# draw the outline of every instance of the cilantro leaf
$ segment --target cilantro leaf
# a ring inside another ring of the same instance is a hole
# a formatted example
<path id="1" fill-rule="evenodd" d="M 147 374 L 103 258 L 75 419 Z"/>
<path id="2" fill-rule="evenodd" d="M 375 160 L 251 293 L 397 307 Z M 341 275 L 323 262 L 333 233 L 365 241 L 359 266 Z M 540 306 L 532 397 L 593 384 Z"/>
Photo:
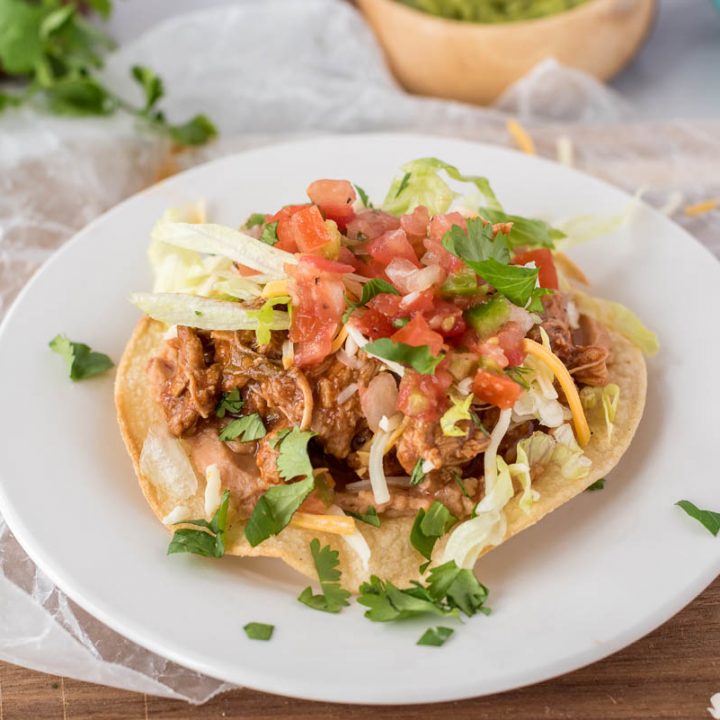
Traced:
<path id="1" fill-rule="evenodd" d="M 454 561 L 450 561 L 430 570 L 427 589 L 430 596 L 437 601 L 443 600 L 452 608 L 457 608 L 468 616 L 472 616 L 478 612 L 489 615 L 490 609 L 483 606 L 488 596 L 488 589 L 479 582 L 472 571 L 468 569 L 459 568 Z"/>
<path id="2" fill-rule="evenodd" d="M 423 588 L 410 588 L 401 590 L 389 581 L 384 581 L 373 575 L 369 581 L 362 584 L 359 589 L 358 603 L 369 608 L 364 614 L 367 619 L 377 622 L 388 622 L 426 615 L 457 616 L 457 611 L 433 600 Z"/>
<path id="3" fill-rule="evenodd" d="M 305 588 L 297 599 L 313 609 L 331 613 L 338 613 L 345 606 L 349 605 L 347 600 L 351 593 L 340 586 L 341 572 L 336 568 L 339 564 L 339 551 L 332 550 L 329 545 L 321 548 L 319 540 L 315 537 L 310 544 L 311 552 L 322 591 L 322 595 L 313 595 L 311 587 Z"/>
<path id="4" fill-rule="evenodd" d="M 252 213 L 247 219 L 243 225 L 244 229 L 249 229 L 264 224 L 265 222 L 266 215 L 262 213 Z"/>
<path id="5" fill-rule="evenodd" d="M 491 225 L 484 226 L 479 218 L 470 218 L 467 223 L 467 231 L 463 231 L 459 226 L 454 226 L 443 235 L 442 245 L 450 252 L 461 259 L 496 290 L 516 305 L 533 310 L 543 310 L 539 297 L 551 291 L 536 287 L 539 273 L 538 268 L 529 268 L 509 264 L 510 254 L 507 237 L 499 233 L 493 240 Z"/>
<path id="6" fill-rule="evenodd" d="M 218 130 L 212 121 L 205 114 L 198 114 L 184 123 L 167 127 L 171 138 L 176 144 L 183 146 L 195 146 L 202 145 L 215 138 L 218 134 Z"/>
<path id="7" fill-rule="evenodd" d="M 441 647 L 454 632 L 454 630 L 447 627 L 439 626 L 435 628 L 428 628 L 419 639 L 416 644 L 422 646 L 432 646 Z"/>
<path id="8" fill-rule="evenodd" d="M 71 341 L 65 335 L 57 335 L 48 345 L 52 350 L 62 356 L 65 361 L 69 377 L 74 381 L 86 379 L 104 372 L 114 366 L 113 361 L 105 354 L 93 351 L 88 345 Z"/>
<path id="9" fill-rule="evenodd" d="M 555 241 L 565 237 L 565 233 L 557 229 L 553 228 L 543 221 L 505 213 L 498 209 L 486 208 L 480 208 L 478 213 L 492 223 L 498 223 L 513 222 L 513 227 L 507 238 L 511 248 L 526 247 L 546 247 L 552 249 L 555 245 Z"/>
<path id="10" fill-rule="evenodd" d="M 42 7 L 19 0 L 4 0 L 0 5 L 0 64 L 8 75 L 20 75 L 32 73 L 35 67 L 43 56 L 43 46 L 39 31 L 39 27 L 43 21 L 45 13 Z"/>
<path id="11" fill-rule="evenodd" d="M 590 492 L 598 491 L 604 489 L 605 482 L 605 478 L 600 478 L 589 486 L 586 490 Z"/>
<path id="12" fill-rule="evenodd" d="M 189 520 L 177 524 L 193 525 L 204 529 L 198 530 L 190 528 L 183 528 L 176 530 L 168 547 L 167 554 L 185 553 L 187 552 L 207 557 L 224 557 L 224 537 L 227 521 L 230 493 L 226 490 L 223 495 L 221 503 L 210 523 L 203 519 Z"/>
<path id="13" fill-rule="evenodd" d="M 284 433 L 279 443 L 279 452 L 277 460 L 277 468 L 280 475 L 283 479 L 288 480 L 301 476 L 312 479 L 313 475 L 313 470 L 307 450 L 308 441 L 316 434 L 311 431 L 301 431 L 298 427 L 294 427 L 288 432 Z"/>
<path id="14" fill-rule="evenodd" d="M 274 631 L 274 625 L 256 622 L 251 622 L 245 625 L 243 629 L 249 639 L 266 641 L 271 639 Z"/>
<path id="15" fill-rule="evenodd" d="M 441 354 L 436 356 L 431 354 L 430 349 L 426 346 L 413 346 L 403 343 L 397 343 L 387 338 L 381 338 L 363 345 L 363 350 L 369 354 L 409 366 L 423 374 L 434 374 L 435 369 L 445 356 Z"/>
<path id="16" fill-rule="evenodd" d="M 264 224 L 261 235 L 259 239 L 263 242 L 269 245 L 274 246 L 279 240 L 277 233 L 278 221 Z"/>
<path id="17" fill-rule="evenodd" d="M 410 535 L 410 542 L 415 549 L 429 561 L 432 556 L 433 549 L 439 537 L 446 533 L 458 520 L 440 501 L 434 501 L 428 510 L 419 509 L 412 527 Z M 421 569 L 422 572 L 427 565 L 427 563 Z"/>
<path id="18" fill-rule="evenodd" d="M 261 496 L 254 509 L 252 514 L 245 527 L 244 534 L 250 545 L 255 547 L 272 535 L 276 535 L 286 527 L 302 503 L 314 488 L 314 478 L 310 476 L 304 480 L 284 485 L 276 485 L 270 488 Z"/>
<path id="19" fill-rule="evenodd" d="M 415 486 L 419 484 L 424 480 L 426 475 L 423 469 L 424 461 L 421 456 L 416 462 L 413 468 L 410 478 L 410 485 Z"/>
<path id="20" fill-rule="evenodd" d="M 243 405 L 243 400 L 240 395 L 239 389 L 236 388 L 228 393 L 223 393 L 221 399 L 216 408 L 215 413 L 216 417 L 221 418 L 225 417 L 226 413 L 233 415 L 239 414 Z"/>
<path id="21" fill-rule="evenodd" d="M 468 492 L 466 488 L 462 478 L 459 472 L 453 470 L 453 478 L 456 483 L 459 487 L 464 497 L 471 498 L 471 496 Z"/>
<path id="22" fill-rule="evenodd" d="M 149 68 L 137 65 L 131 68 L 132 76 L 138 83 L 142 87 L 145 98 L 145 105 L 142 112 L 147 112 L 153 108 L 164 95 L 164 87 L 162 79 L 153 71 Z"/>
<path id="23" fill-rule="evenodd" d="M 342 318 L 343 323 L 346 323 L 353 311 L 359 307 L 365 306 L 370 300 L 379 294 L 392 294 L 399 295 L 400 293 L 388 282 L 380 278 L 374 278 L 365 283 L 362 288 L 362 292 L 360 300 L 356 303 L 350 303 Z"/>
<path id="24" fill-rule="evenodd" d="M 349 511 L 346 511 L 347 514 L 359 520 L 375 527 L 381 527 L 381 522 L 376 509 L 374 506 L 370 506 L 366 513 L 357 513 Z"/>
<path id="25" fill-rule="evenodd" d="M 364 207 L 370 209 L 374 207 L 367 194 L 363 188 L 356 184 L 353 184 L 357 192 Z"/>
<path id="26" fill-rule="evenodd" d="M 720 532 L 720 512 L 716 512 L 699 508 L 691 502 L 686 500 L 682 500 L 675 503 L 680 507 L 690 516 L 702 524 L 712 535 L 717 537 Z"/>
<path id="27" fill-rule="evenodd" d="M 55 114 L 80 116 L 97 115 L 110 115 L 117 109 L 118 105 L 117 99 L 113 96 L 96 80 L 90 77 L 68 77 L 56 81 L 45 90 L 45 96 L 50 110 Z"/>
<path id="28" fill-rule="evenodd" d="M 220 431 L 219 436 L 220 441 L 228 441 L 237 439 L 241 442 L 247 442 L 260 439 L 265 436 L 267 431 L 259 414 L 256 412 L 249 415 L 238 418 L 233 420 Z"/>
<path id="29" fill-rule="evenodd" d="M 530 390 L 530 380 L 532 375 L 532 371 L 530 368 L 522 366 L 514 366 L 504 369 L 505 374 L 526 390 Z"/>

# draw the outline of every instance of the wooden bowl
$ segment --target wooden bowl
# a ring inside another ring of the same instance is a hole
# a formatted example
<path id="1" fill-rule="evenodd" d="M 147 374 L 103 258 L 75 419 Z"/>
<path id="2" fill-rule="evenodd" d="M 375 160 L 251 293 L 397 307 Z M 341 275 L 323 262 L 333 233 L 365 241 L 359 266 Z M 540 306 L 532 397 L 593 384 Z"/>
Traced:
<path id="1" fill-rule="evenodd" d="M 655 16 L 656 0 L 591 0 L 571 10 L 540 19 L 494 24 L 479 24 L 435 17 L 392 0 L 356 0 L 380 41 L 393 72 L 402 85 L 411 92 L 479 104 L 491 103 L 511 84 L 544 59 L 555 58 L 562 64 L 582 70 L 602 80 L 611 78 L 636 54 L 647 34 Z"/>

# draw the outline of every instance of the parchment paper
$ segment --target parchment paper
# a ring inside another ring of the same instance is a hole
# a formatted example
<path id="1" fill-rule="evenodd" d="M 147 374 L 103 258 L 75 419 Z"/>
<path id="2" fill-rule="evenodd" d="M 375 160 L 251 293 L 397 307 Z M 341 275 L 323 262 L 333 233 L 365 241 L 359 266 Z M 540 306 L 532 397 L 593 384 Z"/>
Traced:
<path id="1" fill-rule="evenodd" d="M 281 140 L 334 132 L 410 130 L 511 145 L 504 123 L 511 113 L 530 130 L 541 154 L 555 159 L 558 137 L 572 140 L 576 166 L 633 192 L 644 186 L 644 200 L 660 208 L 669 203 L 678 207 L 720 195 L 720 123 L 679 122 L 651 126 L 634 122 L 632 106 L 589 77 L 547 61 L 510 89 L 494 110 L 407 95 L 392 79 L 373 36 L 356 10 L 340 0 L 246 0 L 171 20 L 113 55 L 106 69 L 107 81 L 128 98 L 138 97 L 127 75 L 132 64 L 145 64 L 160 72 L 170 93 L 165 106 L 171 118 L 182 119 L 202 109 L 218 123 L 221 139 L 208 148 L 169 158 L 167 144 L 153 136 L 138 134 L 128 119 L 64 120 L 42 116 L 26 109 L 0 115 L 0 316 L 4 313 L 26 280 L 58 247 L 95 216 L 164 175 L 220 155 Z M 0 659 L 47 672 L 200 703 L 229 686 L 176 665 L 126 640 L 77 607 L 34 566 L 0 518 Z M 675 218 L 720 256 L 720 211 L 693 218 L 677 213 Z"/>

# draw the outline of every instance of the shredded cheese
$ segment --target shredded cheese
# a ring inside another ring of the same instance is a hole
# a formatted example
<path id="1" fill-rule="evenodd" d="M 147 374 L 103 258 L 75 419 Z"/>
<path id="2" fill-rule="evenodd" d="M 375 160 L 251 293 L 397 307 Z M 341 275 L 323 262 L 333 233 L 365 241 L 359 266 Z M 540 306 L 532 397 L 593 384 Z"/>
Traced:
<path id="1" fill-rule="evenodd" d="M 338 332 L 331 344 L 330 354 L 334 354 L 341 348 L 345 341 L 348 336 L 348 332 L 347 325 L 343 325 Z"/>
<path id="2" fill-rule="evenodd" d="M 686 206 L 684 211 L 687 216 L 693 217 L 708 213 L 720 207 L 720 199 L 708 199 L 708 200 L 687 206 Z"/>
<path id="3" fill-rule="evenodd" d="M 289 295 L 287 280 L 281 279 L 283 280 L 270 280 L 264 287 L 261 294 L 262 298 L 271 298 L 281 296 Z"/>
<path id="4" fill-rule="evenodd" d="M 576 385 L 569 372 L 565 366 L 556 355 L 537 342 L 526 338 L 523 343 L 526 352 L 549 367 L 557 379 L 566 397 L 573 416 L 573 423 L 579 446 L 584 447 L 590 440 L 590 431 Z"/>
<path id="5" fill-rule="evenodd" d="M 282 364 L 284 369 L 287 370 L 293 366 L 294 362 L 294 346 L 292 342 L 288 339 L 283 342 L 282 349 Z"/>
<path id="6" fill-rule="evenodd" d="M 387 454 L 395 445 L 407 426 L 409 422 L 409 417 L 406 416 L 394 430 L 390 435 L 383 451 L 383 455 Z"/>
<path id="7" fill-rule="evenodd" d="M 206 467 L 205 472 L 206 485 L 204 495 L 204 506 L 206 518 L 211 519 L 220 505 L 222 500 L 221 485 L 221 477 L 217 464 L 211 464 Z"/>
<path id="8" fill-rule="evenodd" d="M 536 155 L 536 149 L 533 140 L 525 128 L 516 120 L 512 118 L 507 120 L 506 127 L 519 149 L 528 154 L 532 155 Z"/>
<path id="9" fill-rule="evenodd" d="M 348 516 L 326 515 L 296 512 L 289 524 L 291 527 L 295 527 L 301 529 L 347 536 L 355 533 L 356 527 L 354 518 Z"/>

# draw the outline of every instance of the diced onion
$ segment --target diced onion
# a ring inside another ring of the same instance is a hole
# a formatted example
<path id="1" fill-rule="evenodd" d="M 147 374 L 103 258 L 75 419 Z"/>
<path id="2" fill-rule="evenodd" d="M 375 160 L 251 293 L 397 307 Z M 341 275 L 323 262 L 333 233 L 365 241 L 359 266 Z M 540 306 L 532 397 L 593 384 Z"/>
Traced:
<path id="1" fill-rule="evenodd" d="M 359 387 L 357 383 L 351 383 L 343 389 L 337 396 L 336 400 L 338 405 L 342 405 L 344 403 L 357 392 Z"/>
<path id="2" fill-rule="evenodd" d="M 434 470 L 435 469 L 435 465 L 434 464 L 431 460 L 425 459 L 421 467 L 423 473 L 428 473 Z"/>
<path id="3" fill-rule="evenodd" d="M 472 387 L 473 379 L 472 377 L 467 377 L 457 383 L 457 388 L 459 393 L 464 396 L 468 395 L 471 391 Z"/>
<path id="4" fill-rule="evenodd" d="M 352 369 L 359 369 L 361 365 L 360 361 L 356 358 L 349 355 L 345 350 L 341 349 L 336 354 L 336 359 L 344 365 Z"/>
<path id="5" fill-rule="evenodd" d="M 282 364 L 284 369 L 286 370 L 292 367 L 294 363 L 294 347 L 293 343 L 289 340 L 285 340 L 282 345 Z"/>
<path id="6" fill-rule="evenodd" d="M 370 448 L 368 470 L 369 468 L 369 476 L 376 505 L 381 505 L 390 501 L 390 496 L 384 471 L 383 463 L 385 447 L 390 434 L 378 429 L 374 436 Z"/>
<path id="7" fill-rule="evenodd" d="M 396 413 L 389 417 L 385 415 L 382 416 L 379 422 L 379 427 L 383 432 L 391 433 L 398 428 L 402 421 L 403 417 L 402 413 Z"/>
<path id="8" fill-rule="evenodd" d="M 221 488 L 221 477 L 217 464 L 211 464 L 206 467 L 205 472 L 206 485 L 204 496 L 204 506 L 206 519 L 210 520 L 218 509 L 222 501 Z"/>

